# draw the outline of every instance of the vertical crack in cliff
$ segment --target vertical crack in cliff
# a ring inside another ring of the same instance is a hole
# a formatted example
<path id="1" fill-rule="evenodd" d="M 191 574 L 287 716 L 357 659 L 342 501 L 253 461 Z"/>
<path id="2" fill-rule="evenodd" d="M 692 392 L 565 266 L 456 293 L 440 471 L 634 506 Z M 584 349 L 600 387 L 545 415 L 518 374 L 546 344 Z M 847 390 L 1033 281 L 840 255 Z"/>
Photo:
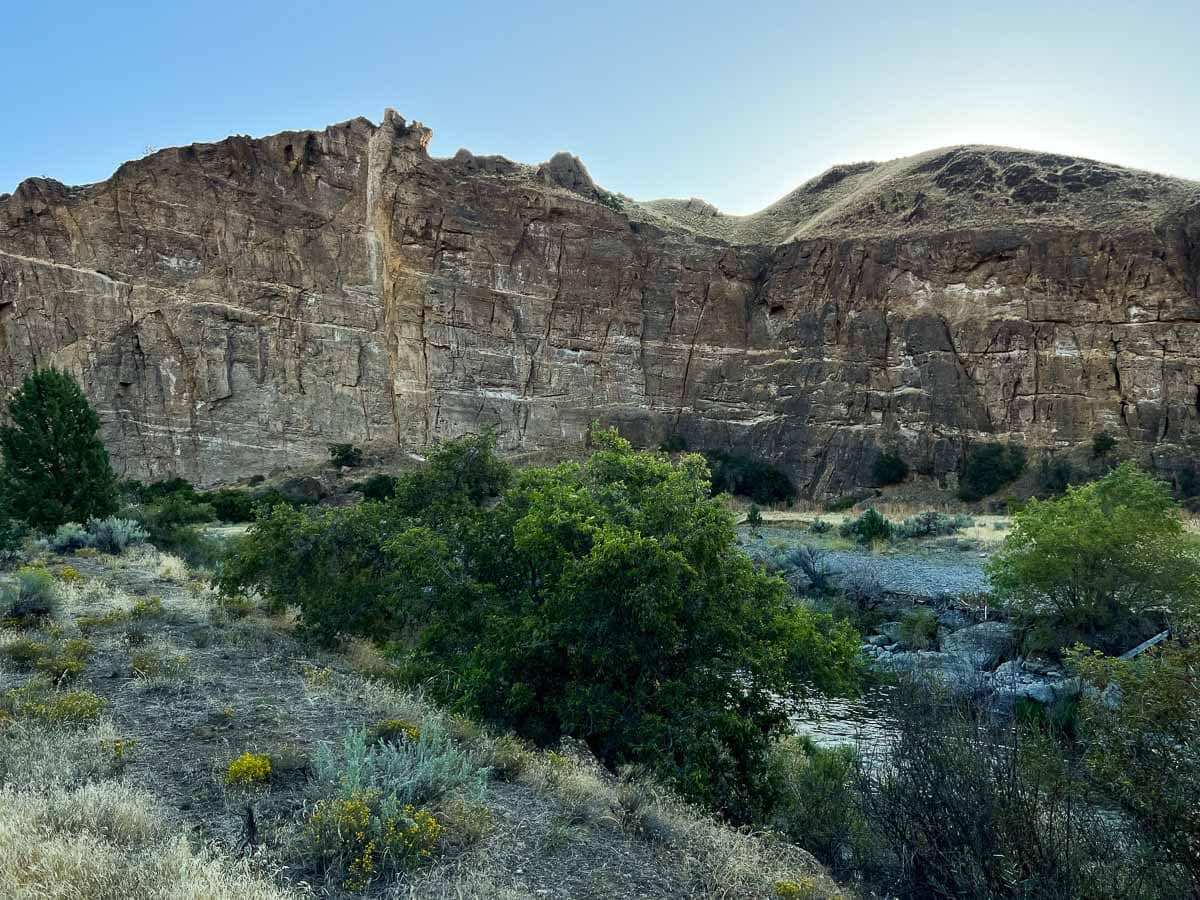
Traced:
<path id="1" fill-rule="evenodd" d="M 692 362 L 696 345 L 709 299 L 712 281 L 710 279 L 705 282 L 704 292 L 690 342 L 683 372 L 677 417 L 681 415 L 686 405 L 686 398 Z"/>
<path id="2" fill-rule="evenodd" d="M 529 368 L 522 393 L 522 398 L 532 398 L 535 390 L 535 379 L 546 354 L 551 335 L 553 323 L 561 296 L 563 284 L 563 263 L 565 252 L 565 226 L 559 234 L 558 251 L 555 265 L 556 279 L 556 287 L 550 301 L 550 306 L 542 335 L 530 356 Z"/>

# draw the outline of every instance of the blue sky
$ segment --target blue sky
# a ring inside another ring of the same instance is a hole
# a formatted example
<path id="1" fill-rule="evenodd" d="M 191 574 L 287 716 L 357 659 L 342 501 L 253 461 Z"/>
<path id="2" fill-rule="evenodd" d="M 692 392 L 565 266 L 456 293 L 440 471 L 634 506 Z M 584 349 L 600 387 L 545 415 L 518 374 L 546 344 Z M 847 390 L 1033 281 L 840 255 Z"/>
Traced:
<path id="1" fill-rule="evenodd" d="M 1065 152 L 1200 179 L 1200 2 L 1058 2 L 950 3 L 675 3 L 373 2 L 99 2 L 4 0 L 0 7 L 0 107 L 7 121 L 0 139 L 0 192 L 11 191 L 24 176 L 45 175 L 73 184 L 100 180 L 145 148 L 327 125 L 362 114 L 378 122 L 387 105 L 434 128 L 433 154 L 450 156 L 459 146 L 535 163 L 564 148 L 580 155 L 598 183 L 635 197 L 700 196 L 733 213 L 753 212 L 835 162 L 890 158 L 953 143 L 988 142 Z"/>

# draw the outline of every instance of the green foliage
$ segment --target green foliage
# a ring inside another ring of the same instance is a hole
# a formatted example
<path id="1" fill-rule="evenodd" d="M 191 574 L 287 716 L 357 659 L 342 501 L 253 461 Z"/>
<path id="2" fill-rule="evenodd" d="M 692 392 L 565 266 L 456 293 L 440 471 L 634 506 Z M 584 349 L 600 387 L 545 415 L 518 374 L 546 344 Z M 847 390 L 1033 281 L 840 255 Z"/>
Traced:
<path id="1" fill-rule="evenodd" d="M 1091 801 L 1089 782 L 1050 736 L 997 719 L 912 683 L 895 692 L 893 739 L 887 760 L 863 770 L 858 780 L 859 802 L 880 854 L 867 862 L 873 882 L 886 885 L 890 896 L 998 898 L 1009 900 L 1056 900 L 1075 896 L 1109 900 L 1181 896 L 1162 883 L 1137 833 Z"/>
<path id="2" fill-rule="evenodd" d="M 757 504 L 751 504 L 746 516 L 745 523 L 750 527 L 754 529 L 760 528 L 763 523 L 763 518 L 760 510 Z"/>
<path id="3" fill-rule="evenodd" d="M 148 533 L 137 521 L 112 516 L 102 519 L 92 519 L 87 522 L 89 545 L 104 553 L 118 555 L 124 552 L 131 545 L 143 542 L 149 537 Z"/>
<path id="4" fill-rule="evenodd" d="M 624 208 L 624 199 L 618 194 L 613 193 L 597 186 L 596 191 L 597 198 L 600 203 L 616 212 L 622 212 Z"/>
<path id="5" fill-rule="evenodd" d="M 833 525 L 819 518 L 812 520 L 808 527 L 808 531 L 814 534 L 822 534 L 830 532 L 833 528 Z"/>
<path id="6" fill-rule="evenodd" d="M 876 541 L 884 541 L 891 540 L 893 535 L 893 524 L 873 508 L 868 508 L 856 519 L 846 521 L 839 527 L 839 533 L 842 537 L 851 538 L 862 544 L 870 544 Z"/>
<path id="7" fill-rule="evenodd" d="M 347 796 L 357 793 L 368 793 L 388 798 L 388 803 L 421 805 L 433 802 L 452 792 L 480 795 L 486 785 L 486 770 L 480 767 L 467 751 L 457 746 L 436 722 L 425 722 L 415 738 L 390 741 L 370 741 L 364 729 L 352 729 L 346 733 L 339 748 L 322 743 L 313 754 L 309 790 L 314 797 Z"/>
<path id="8" fill-rule="evenodd" d="M 59 595 L 53 574 L 45 568 L 28 566 L 18 569 L 15 575 L 15 582 L 0 584 L 0 607 L 1 617 L 21 620 L 28 619 L 51 618 L 57 611 L 59 606 Z"/>
<path id="9" fill-rule="evenodd" d="M 806 737 L 791 737 L 781 741 L 772 748 L 767 765 L 768 794 L 770 800 L 762 816 L 762 824 L 785 835 L 797 844 L 812 853 L 838 876 L 848 875 L 853 864 L 861 866 L 863 859 L 872 853 L 871 839 L 855 793 L 856 757 L 854 749 L 846 745 L 827 749 L 818 746 Z"/>
<path id="10" fill-rule="evenodd" d="M 376 473 L 356 485 L 354 489 L 362 494 L 365 499 L 381 501 L 389 499 L 396 494 L 397 479 L 393 476 L 381 473 Z"/>
<path id="11" fill-rule="evenodd" d="M 68 521 L 82 522 L 92 517 L 110 515 L 116 508 L 116 483 L 107 452 L 97 434 L 101 423 L 72 375 L 51 368 L 37 370 L 27 376 L 7 407 L 9 423 L 0 428 L 0 458 L 4 459 L 0 475 L 0 495 L 4 496 L 11 516 L 41 530 L 51 530 Z"/>
<path id="12" fill-rule="evenodd" d="M 938 621 L 935 612 L 927 607 L 914 607 L 902 617 L 899 630 L 901 643 L 909 650 L 929 650 L 933 645 L 937 636 Z"/>
<path id="13" fill-rule="evenodd" d="M 963 514 L 948 514 L 932 511 L 926 511 L 907 518 L 895 526 L 895 537 L 902 539 L 914 539 L 953 534 L 960 530 L 974 526 L 974 520 L 971 516 Z"/>
<path id="14" fill-rule="evenodd" d="M 80 549 L 92 546 L 92 538 L 87 529 L 78 523 L 68 522 L 59 526 L 48 541 L 50 547 L 55 553 L 64 554 L 73 553 Z"/>
<path id="15" fill-rule="evenodd" d="M 975 448 L 966 459 L 960 481 L 960 498 L 969 501 L 974 501 L 993 494 L 1002 487 L 1018 478 L 1025 469 L 1026 455 L 1024 448 L 1017 445 L 1002 445 L 998 443 L 989 443 Z"/>
<path id="16" fill-rule="evenodd" d="M 253 494 L 246 490 L 230 488 L 206 492 L 202 496 L 203 502 L 211 507 L 216 518 L 222 522 L 241 523 L 254 521 L 257 503 Z"/>
<path id="17" fill-rule="evenodd" d="M 679 453 L 686 452 L 688 448 L 687 439 L 682 435 L 677 433 L 668 436 L 660 445 L 660 450 L 667 453 Z"/>
<path id="18" fill-rule="evenodd" d="M 0 565 L 11 562 L 19 556 L 22 540 L 25 534 L 25 526 L 13 516 L 7 496 L 3 492 L 3 488 L 0 484 Z"/>
<path id="19" fill-rule="evenodd" d="M 675 463 L 657 453 L 637 453 L 614 432 L 595 432 L 595 450 L 586 462 L 523 470 L 517 478 L 491 453 L 491 436 L 447 442 L 431 451 L 428 467 L 399 479 L 393 500 L 311 513 L 277 508 L 257 522 L 221 572 L 221 589 L 231 593 L 256 588 L 272 603 L 297 605 L 303 627 L 325 639 L 352 633 L 388 640 L 407 673 L 449 704 L 546 745 L 567 734 L 584 740 L 603 763 L 651 765 L 690 796 L 748 818 L 763 789 L 763 768 L 770 741 L 788 730 L 788 705 L 812 682 L 832 688 L 849 687 L 856 671 L 857 637 L 850 628 L 792 604 L 786 583 L 763 572 L 737 550 L 733 517 L 709 493 L 709 474 L 702 457 L 686 455 Z"/>
<path id="20" fill-rule="evenodd" d="M 848 511 L 858 503 L 866 499 L 870 495 L 858 494 L 844 496 L 836 499 L 830 502 L 825 505 L 825 511 L 832 513 Z"/>
<path id="21" fill-rule="evenodd" d="M 329 446 L 329 456 L 333 465 L 337 467 L 359 467 L 363 461 L 363 453 L 361 448 L 349 443 L 336 443 Z"/>
<path id="22" fill-rule="evenodd" d="M 1079 715 L 1089 773 L 1102 787 L 1107 797 L 1129 816 L 1180 884 L 1180 895 L 1200 896 L 1200 809 L 1195 801 L 1200 794 L 1200 644 L 1193 629 L 1148 652 L 1135 661 L 1127 662 L 1077 648 L 1070 657 L 1073 671 L 1106 693 L 1085 699 Z"/>
<path id="23" fill-rule="evenodd" d="M 782 470 L 770 464 L 742 455 L 715 452 L 706 454 L 711 470 L 712 494 L 727 493 L 745 497 L 761 505 L 785 502 L 790 504 L 795 499 L 795 488 L 789 476 Z"/>
<path id="24" fill-rule="evenodd" d="M 1114 437 L 1106 432 L 1099 432 L 1093 437 L 1092 448 L 1093 455 L 1097 457 L 1104 457 L 1116 448 L 1118 443 Z"/>
<path id="25" fill-rule="evenodd" d="M 1074 470 L 1069 460 L 1042 456 L 1039 465 L 1038 481 L 1040 490 L 1045 494 L 1054 495 L 1063 493 L 1072 482 L 1074 475 Z"/>
<path id="26" fill-rule="evenodd" d="M 1015 518 L 1014 527 L 988 565 L 988 575 L 998 594 L 1036 618 L 1078 629 L 1084 635 L 1114 637 L 1113 629 L 1131 623 L 1154 609 L 1182 611 L 1193 606 L 1200 595 L 1200 557 L 1186 534 L 1177 507 L 1166 485 L 1127 462 L 1096 482 L 1069 489 L 1063 497 L 1047 501 L 1031 501 Z M 1117 633 L 1122 640 L 1136 636 Z"/>
<path id="27" fill-rule="evenodd" d="M 905 460 L 898 454 L 894 452 L 885 452 L 876 458 L 872 468 L 873 477 L 876 484 L 882 486 L 900 483 L 908 476 L 909 467 Z"/>

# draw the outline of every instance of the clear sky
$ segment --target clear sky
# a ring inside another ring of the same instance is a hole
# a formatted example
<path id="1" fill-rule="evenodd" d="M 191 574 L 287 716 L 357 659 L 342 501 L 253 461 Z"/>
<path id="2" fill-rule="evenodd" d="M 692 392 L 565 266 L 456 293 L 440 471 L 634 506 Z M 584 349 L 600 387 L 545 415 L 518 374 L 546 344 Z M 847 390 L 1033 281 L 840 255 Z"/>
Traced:
<path id="1" fill-rule="evenodd" d="M 790 2 L 495 2 L 424 0 L 420 3 L 184 0 L 0 0 L 0 113 L 0 193 L 35 174 L 79 184 L 104 179 L 123 161 L 156 147 L 322 126 L 361 115 L 378 122 L 387 105 L 434 128 L 433 154 L 450 155 L 460 147 L 535 163 L 564 148 L 581 156 L 597 183 L 640 199 L 700 196 L 735 214 L 757 210 L 834 163 L 895 157 L 954 143 L 996 143 L 1077 154 L 1200 180 L 1200 0 L 1093 0 L 1089 2 Z"/>

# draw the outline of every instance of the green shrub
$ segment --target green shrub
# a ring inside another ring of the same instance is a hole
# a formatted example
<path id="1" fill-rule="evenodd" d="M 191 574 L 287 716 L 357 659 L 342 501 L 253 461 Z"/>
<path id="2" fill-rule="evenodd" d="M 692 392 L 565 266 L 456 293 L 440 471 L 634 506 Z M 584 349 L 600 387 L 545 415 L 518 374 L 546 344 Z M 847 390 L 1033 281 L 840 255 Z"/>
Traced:
<path id="1" fill-rule="evenodd" d="M 1024 448 L 1018 445 L 1002 445 L 998 443 L 989 443 L 976 448 L 967 456 L 960 481 L 960 498 L 969 501 L 975 501 L 992 494 L 1021 475 L 1025 468 L 1026 456 Z"/>
<path id="2" fill-rule="evenodd" d="M 111 517 L 103 519 L 92 519 L 88 521 L 87 526 L 91 546 L 102 552 L 114 555 L 120 555 L 131 545 L 146 541 L 150 534 L 135 520 Z"/>
<path id="3" fill-rule="evenodd" d="M 871 852 L 869 832 L 855 795 L 856 754 L 850 746 L 823 749 L 806 737 L 791 737 L 772 747 L 767 768 L 770 801 L 760 815 L 762 823 L 814 854 L 824 864 L 830 866 L 836 875 L 844 877 L 853 869 L 861 867 L 864 857 Z"/>
<path id="4" fill-rule="evenodd" d="M 59 605 L 58 589 L 53 574 L 45 568 L 27 566 L 18 569 L 15 575 L 15 584 L 0 585 L 0 602 L 3 606 L 3 617 L 21 620 L 27 619 L 50 618 L 56 613 Z"/>
<path id="5" fill-rule="evenodd" d="M 1116 448 L 1118 443 L 1114 437 L 1106 432 L 1099 432 L 1094 436 L 1092 444 L 1092 451 L 1094 456 L 1099 457 L 1104 457 Z"/>
<path id="6" fill-rule="evenodd" d="M 9 423 L 0 428 L 0 495 L 4 495 L 10 516 L 43 531 L 56 529 L 59 525 L 111 514 L 116 508 L 116 483 L 107 452 L 98 436 L 100 421 L 72 375 L 52 368 L 39 369 L 27 375 L 7 406 Z"/>
<path id="7" fill-rule="evenodd" d="M 80 549 L 92 546 L 92 537 L 83 525 L 73 522 L 61 524 L 48 540 L 49 548 L 56 553 L 63 554 L 73 553 Z"/>
<path id="8" fill-rule="evenodd" d="M 852 538 L 861 544 L 871 544 L 880 540 L 884 541 L 891 540 L 893 533 L 893 525 L 883 516 L 873 508 L 868 508 L 856 519 L 846 521 L 839 527 L 839 534 L 843 537 Z"/>
<path id="9" fill-rule="evenodd" d="M 849 510 L 858 503 L 869 498 L 871 494 L 853 494 L 838 498 L 830 502 L 825 505 L 825 511 L 830 513 L 843 512 Z"/>
<path id="10" fill-rule="evenodd" d="M 819 518 L 812 521 L 808 527 L 808 529 L 811 533 L 818 534 L 822 534 L 830 532 L 833 528 L 833 525 Z"/>
<path id="11" fill-rule="evenodd" d="M 876 458 L 872 468 L 873 477 L 876 484 L 882 486 L 896 484 L 904 481 L 910 469 L 904 459 L 894 452 L 885 452 Z"/>
<path id="12" fill-rule="evenodd" d="M 975 523 L 971 516 L 963 514 L 952 515 L 933 511 L 926 511 L 905 519 L 895 527 L 895 537 L 902 539 L 912 539 L 953 534 L 962 529 L 972 527 Z"/>
<path id="13" fill-rule="evenodd" d="M 1038 484 L 1042 493 L 1051 495 L 1060 494 L 1071 484 L 1074 477 L 1074 470 L 1069 460 L 1043 456 L 1039 462 Z"/>
<path id="14" fill-rule="evenodd" d="M 770 464 L 742 455 L 715 452 L 706 455 L 710 463 L 713 494 L 727 493 L 748 498 L 758 504 L 767 505 L 783 502 L 790 503 L 795 499 L 795 488 L 789 476 L 782 470 Z"/>
<path id="15" fill-rule="evenodd" d="M 250 522 L 254 520 L 258 504 L 253 494 L 247 490 L 233 489 L 221 489 L 208 492 L 201 495 L 203 503 L 211 507 L 216 518 L 223 522 L 234 523 Z"/>
<path id="16" fill-rule="evenodd" d="M 61 693 L 54 691 L 47 681 L 39 676 L 19 688 L 6 691 L 0 698 L 0 709 L 18 717 L 27 718 L 57 727 L 74 727 L 86 725 L 95 721 L 105 709 L 106 701 L 89 691 L 79 690 Z"/>
<path id="17" fill-rule="evenodd" d="M 363 791 L 319 800 L 313 808 L 305 827 L 306 851 L 322 873 L 337 871 L 345 874 L 344 887 L 351 891 L 362 891 L 377 878 L 413 868 L 431 857 L 442 835 L 443 827 L 428 810 L 410 805 L 399 806 L 387 798 Z"/>
<path id="18" fill-rule="evenodd" d="M 26 531 L 25 526 L 12 515 L 7 499 L 0 494 L 0 565 L 9 564 L 19 558 L 23 539 Z"/>
<path id="19" fill-rule="evenodd" d="M 16 669 L 27 670 L 34 668 L 39 661 L 49 655 L 52 651 L 48 643 L 28 637 L 18 637 L 3 647 L 4 654 Z"/>
<path id="20" fill-rule="evenodd" d="M 867 861 L 869 881 L 886 886 L 890 896 L 925 897 L 1020 898 L 1028 900 L 1081 897 L 1104 900 L 1132 897 L 1167 897 L 1183 894 L 1145 892 L 1155 877 L 1146 843 L 1111 811 L 1089 804 L 1091 786 L 1051 737 L 986 714 L 918 684 L 904 684 L 894 694 L 890 711 L 892 740 L 885 765 L 864 766 L 857 780 L 859 802 L 879 853 Z"/>
<path id="21" fill-rule="evenodd" d="M 349 443 L 337 443 L 329 446 L 329 456 L 333 465 L 337 467 L 357 467 L 361 465 L 363 460 L 363 453 L 361 448 Z"/>
<path id="22" fill-rule="evenodd" d="M 757 504 L 751 504 L 746 516 L 745 522 L 750 528 L 755 529 L 760 528 L 763 524 L 763 518 L 760 510 Z"/>
<path id="23" fill-rule="evenodd" d="M 352 729 L 346 733 L 340 747 L 336 749 L 322 743 L 313 755 L 311 790 L 316 797 L 364 791 L 394 798 L 398 803 L 422 805 L 430 803 L 454 791 L 479 794 L 486 783 L 486 772 L 468 752 L 456 746 L 443 729 L 431 720 L 418 729 L 416 737 L 370 742 L 367 730 Z"/>
<path id="24" fill-rule="evenodd" d="M 1097 481 L 1081 487 L 1070 487 L 1063 497 L 1046 501 L 1032 500 L 1016 517 L 1002 547 L 988 563 L 988 575 L 999 596 L 1025 613 L 1027 620 L 1045 621 L 1051 631 L 1074 630 L 1092 637 L 1099 646 L 1122 650 L 1128 648 L 1110 645 L 1113 638 L 1130 639 L 1129 626 L 1144 617 L 1193 608 L 1200 596 L 1200 561 L 1167 486 L 1127 462 Z"/>
<path id="25" fill-rule="evenodd" d="M 376 473 L 358 484 L 354 489 L 362 494 L 364 499 L 380 501 L 390 499 L 396 492 L 397 478 L 381 473 Z"/>
<path id="26" fill-rule="evenodd" d="M 815 682 L 835 690 L 854 683 L 858 637 L 847 627 L 795 604 L 788 586 L 737 551 L 734 517 L 710 493 L 702 459 L 636 452 L 614 432 L 596 431 L 588 460 L 522 470 L 515 478 L 478 438 L 436 446 L 426 468 L 400 478 L 394 500 L 312 512 L 278 508 L 258 520 L 222 568 L 219 581 L 225 595 L 257 589 L 269 603 L 298 606 L 304 630 L 320 638 L 360 634 L 385 643 L 405 678 L 425 682 L 435 698 L 547 746 L 566 736 L 581 738 L 605 765 L 646 764 L 697 800 L 721 806 L 745 818 L 761 785 L 761 764 L 772 738 L 789 730 L 788 708 Z"/>
<path id="27" fill-rule="evenodd" d="M 1166 896 L 1195 896 L 1200 885 L 1200 861 L 1195 852 L 1200 843 L 1200 817 L 1195 804 L 1200 792 L 1200 646 L 1194 626 L 1188 626 L 1177 636 L 1131 662 L 1077 649 L 1069 661 L 1073 671 L 1101 691 L 1083 698 L 1077 730 L 1082 737 L 1086 770 L 1108 801 L 1132 821 L 1135 833 L 1155 848 L 1155 878 L 1174 887 Z"/>
<path id="28" fill-rule="evenodd" d="M 914 607 L 902 617 L 899 630 L 900 634 L 900 641 L 908 650 L 927 650 L 932 647 L 937 637 L 938 621 L 935 612 L 927 607 Z"/>

